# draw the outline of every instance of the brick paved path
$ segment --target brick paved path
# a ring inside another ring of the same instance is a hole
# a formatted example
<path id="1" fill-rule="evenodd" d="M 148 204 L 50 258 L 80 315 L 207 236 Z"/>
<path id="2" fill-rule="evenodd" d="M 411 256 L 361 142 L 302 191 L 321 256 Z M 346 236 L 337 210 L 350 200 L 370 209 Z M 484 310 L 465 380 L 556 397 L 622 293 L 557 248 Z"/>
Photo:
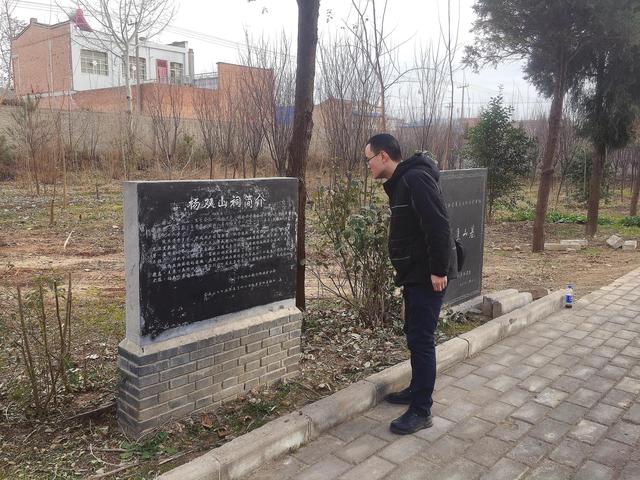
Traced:
<path id="1" fill-rule="evenodd" d="M 640 290 L 640 269 L 585 298 L 572 310 L 562 311 L 495 345 L 439 375 L 434 398 L 434 427 L 409 436 L 398 436 L 388 432 L 389 421 L 402 413 L 405 408 L 384 403 L 338 427 L 296 452 L 264 466 L 252 475 L 250 480 L 410 479 L 431 480 L 600 479 L 640 480 Z"/>

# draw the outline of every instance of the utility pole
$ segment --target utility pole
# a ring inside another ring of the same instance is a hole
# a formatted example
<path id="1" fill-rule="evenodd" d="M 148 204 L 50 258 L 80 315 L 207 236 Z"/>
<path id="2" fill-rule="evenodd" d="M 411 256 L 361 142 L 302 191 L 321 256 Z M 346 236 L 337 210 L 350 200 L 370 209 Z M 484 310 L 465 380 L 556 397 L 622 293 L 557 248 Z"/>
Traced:
<path id="1" fill-rule="evenodd" d="M 463 70 L 463 81 L 462 85 L 457 87 L 458 88 L 462 89 L 462 99 L 460 115 L 461 122 L 461 126 L 463 126 L 462 124 L 462 120 L 464 120 L 465 116 L 464 112 L 465 100 L 465 89 L 470 86 L 466 82 L 465 76 L 465 72 Z"/>

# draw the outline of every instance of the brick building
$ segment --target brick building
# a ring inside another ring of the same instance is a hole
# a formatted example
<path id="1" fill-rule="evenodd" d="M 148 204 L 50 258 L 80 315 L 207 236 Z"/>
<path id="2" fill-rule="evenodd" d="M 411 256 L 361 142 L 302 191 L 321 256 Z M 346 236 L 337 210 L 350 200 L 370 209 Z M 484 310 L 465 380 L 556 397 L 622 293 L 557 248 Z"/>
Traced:
<path id="1" fill-rule="evenodd" d="M 12 66 L 16 96 L 37 95 L 47 99 L 43 103 L 52 108 L 114 112 L 125 111 L 127 102 L 123 60 L 113 53 L 116 49 L 105 34 L 93 31 L 79 9 L 66 21 L 51 25 L 40 23 L 34 17 L 23 31 L 11 41 Z M 233 103 L 243 95 L 249 86 L 248 78 L 263 85 L 272 83 L 272 71 L 219 62 L 217 72 L 195 75 L 194 70 L 194 53 L 185 42 L 174 42 L 166 46 L 141 39 L 137 62 L 134 47 L 130 47 L 134 55 L 129 57 L 130 78 L 134 108 L 140 103 L 141 114 L 148 114 L 153 103 L 170 101 L 179 103 L 184 118 L 195 118 L 195 102 L 209 101 L 219 106 L 223 103 Z M 136 87 L 136 73 L 140 78 L 140 85 Z"/>

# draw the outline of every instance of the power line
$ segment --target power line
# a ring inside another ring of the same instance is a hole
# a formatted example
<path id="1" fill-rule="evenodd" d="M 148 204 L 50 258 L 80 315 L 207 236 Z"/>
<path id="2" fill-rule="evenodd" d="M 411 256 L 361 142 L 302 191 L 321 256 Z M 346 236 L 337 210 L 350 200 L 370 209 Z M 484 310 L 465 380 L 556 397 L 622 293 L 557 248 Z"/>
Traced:
<path id="1" fill-rule="evenodd" d="M 174 26 L 169 25 L 165 29 L 166 32 L 173 33 L 195 40 L 205 43 L 235 50 L 246 49 L 248 45 L 246 43 L 230 40 L 182 27 Z M 54 8 L 60 13 L 68 14 L 68 10 L 56 4 L 55 7 L 51 5 L 31 0 L 17 0 L 17 5 L 31 9 L 51 13 L 51 9 Z M 279 56 L 288 57 L 294 60 L 297 56 L 275 51 L 265 48 L 249 44 L 249 48 L 253 51 L 257 51 Z M 69 9 L 74 8 L 70 6 Z"/>

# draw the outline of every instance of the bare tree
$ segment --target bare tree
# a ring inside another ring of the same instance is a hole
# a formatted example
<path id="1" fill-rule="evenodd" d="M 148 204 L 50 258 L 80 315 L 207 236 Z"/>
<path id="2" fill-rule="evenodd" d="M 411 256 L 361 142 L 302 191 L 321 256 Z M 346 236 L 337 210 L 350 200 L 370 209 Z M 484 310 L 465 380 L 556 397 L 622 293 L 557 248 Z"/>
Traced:
<path id="1" fill-rule="evenodd" d="M 320 71 L 317 89 L 321 102 L 318 106 L 320 124 L 317 135 L 322 137 L 324 145 L 328 147 L 334 177 L 340 178 L 346 175 L 349 179 L 361 165 L 362 147 L 371 135 L 380 125 L 380 110 L 377 106 L 379 98 L 379 91 L 376 86 L 374 74 L 370 68 L 368 60 L 361 49 L 351 43 L 347 36 L 337 36 L 322 43 L 319 49 L 320 60 L 318 64 Z"/>
<path id="2" fill-rule="evenodd" d="M 371 69 L 373 70 L 380 93 L 381 129 L 387 132 L 387 92 L 412 70 L 401 70 L 398 63 L 397 54 L 397 47 L 390 43 L 390 34 L 386 30 L 386 17 L 388 0 L 383 0 L 381 9 L 376 0 L 351 0 L 356 17 L 356 23 L 352 25 L 347 21 L 344 26 L 354 35 L 355 43 L 365 55 Z"/>
<path id="3" fill-rule="evenodd" d="M 24 22 L 14 17 L 14 12 L 19 0 L 0 0 L 0 87 L 4 87 L 0 92 L 0 103 L 5 98 L 6 92 L 13 84 L 12 75 L 11 41 L 26 25 Z"/>
<path id="4" fill-rule="evenodd" d="M 152 130 L 155 144 L 158 150 L 158 159 L 160 166 L 166 170 L 170 178 L 172 178 L 172 172 L 177 166 L 175 163 L 175 156 L 178 140 L 181 133 L 183 110 L 183 92 L 180 91 L 178 86 L 170 85 L 154 84 L 150 90 L 149 99 L 147 103 L 152 126 Z"/>
<path id="5" fill-rule="evenodd" d="M 290 41 L 283 32 L 277 41 L 271 41 L 263 37 L 256 41 L 251 41 L 247 35 L 247 50 L 242 56 L 243 63 L 251 68 L 247 74 L 244 84 L 249 87 L 247 92 L 253 103 L 253 109 L 256 113 L 261 123 L 265 141 L 277 175 L 285 175 L 289 154 L 288 150 L 293 128 L 293 119 L 296 73 L 292 61 Z"/>
<path id="6" fill-rule="evenodd" d="M 444 155 L 442 158 L 441 164 L 444 169 L 448 169 L 451 167 L 449 159 L 450 156 L 449 151 L 451 146 L 453 122 L 454 100 L 455 89 L 454 82 L 454 74 L 457 69 L 454 65 L 455 59 L 459 49 L 460 5 L 460 0 L 458 0 L 458 12 L 455 33 L 452 30 L 452 19 L 451 0 L 447 0 L 447 14 L 446 33 L 440 24 L 441 35 L 444 45 L 446 53 L 446 63 L 448 71 L 450 95 L 449 112 L 449 116 Z"/>
<path id="7" fill-rule="evenodd" d="M 22 100 L 19 108 L 11 114 L 13 122 L 11 126 L 7 128 L 7 132 L 17 145 L 25 161 L 25 171 L 29 179 L 33 181 L 36 189 L 36 194 L 40 196 L 41 190 L 41 169 L 40 160 L 44 153 L 45 148 L 51 136 L 51 122 L 46 118 L 43 110 L 39 108 L 40 99 L 28 96 Z"/>
<path id="8" fill-rule="evenodd" d="M 441 125 L 441 118 L 444 100 L 446 92 L 447 69 L 446 58 L 441 51 L 441 42 L 435 46 L 431 44 L 418 46 L 415 51 L 414 61 L 416 76 L 416 81 L 412 83 L 404 99 L 404 108 L 403 117 L 408 119 L 408 124 L 403 129 L 406 144 L 410 145 L 411 149 L 428 150 L 435 156 L 442 144 L 438 136 Z"/>
<path id="9" fill-rule="evenodd" d="M 299 309 L 305 309 L 306 304 L 305 289 L 306 254 L 306 205 L 307 201 L 306 178 L 306 172 L 308 153 L 313 127 L 313 112 L 314 104 L 313 100 L 317 44 L 318 38 L 318 21 L 320 0 L 298 0 L 298 21 L 297 54 L 295 91 L 295 109 L 293 121 L 293 130 L 288 150 L 289 155 L 286 170 L 287 176 L 298 178 L 298 215 L 297 238 L 296 305 Z"/>
<path id="10" fill-rule="evenodd" d="M 576 131 L 576 125 L 571 116 L 571 112 L 566 112 L 561 123 L 558 141 L 558 148 L 554 165 L 554 170 L 559 163 L 560 169 L 560 175 L 558 188 L 555 203 L 557 207 L 561 193 L 563 187 L 570 170 L 574 164 L 576 158 L 578 154 L 581 143 Z"/>
<path id="11" fill-rule="evenodd" d="M 217 102 L 213 96 L 216 93 L 208 89 L 198 88 L 192 91 L 193 96 L 192 101 L 196 116 L 197 121 L 209 163 L 209 178 L 213 179 L 215 175 L 214 160 L 217 152 L 216 145 L 216 136 L 218 117 L 217 108 Z"/>
<path id="12" fill-rule="evenodd" d="M 257 177 L 257 171 L 258 159 L 264 143 L 264 134 L 261 122 L 257 115 L 257 113 L 251 98 L 246 95 L 241 95 L 237 107 L 238 118 L 237 122 L 238 130 L 238 150 L 242 158 L 243 176 L 247 177 L 245 161 L 247 156 L 251 163 L 252 173 L 252 177 Z"/>

